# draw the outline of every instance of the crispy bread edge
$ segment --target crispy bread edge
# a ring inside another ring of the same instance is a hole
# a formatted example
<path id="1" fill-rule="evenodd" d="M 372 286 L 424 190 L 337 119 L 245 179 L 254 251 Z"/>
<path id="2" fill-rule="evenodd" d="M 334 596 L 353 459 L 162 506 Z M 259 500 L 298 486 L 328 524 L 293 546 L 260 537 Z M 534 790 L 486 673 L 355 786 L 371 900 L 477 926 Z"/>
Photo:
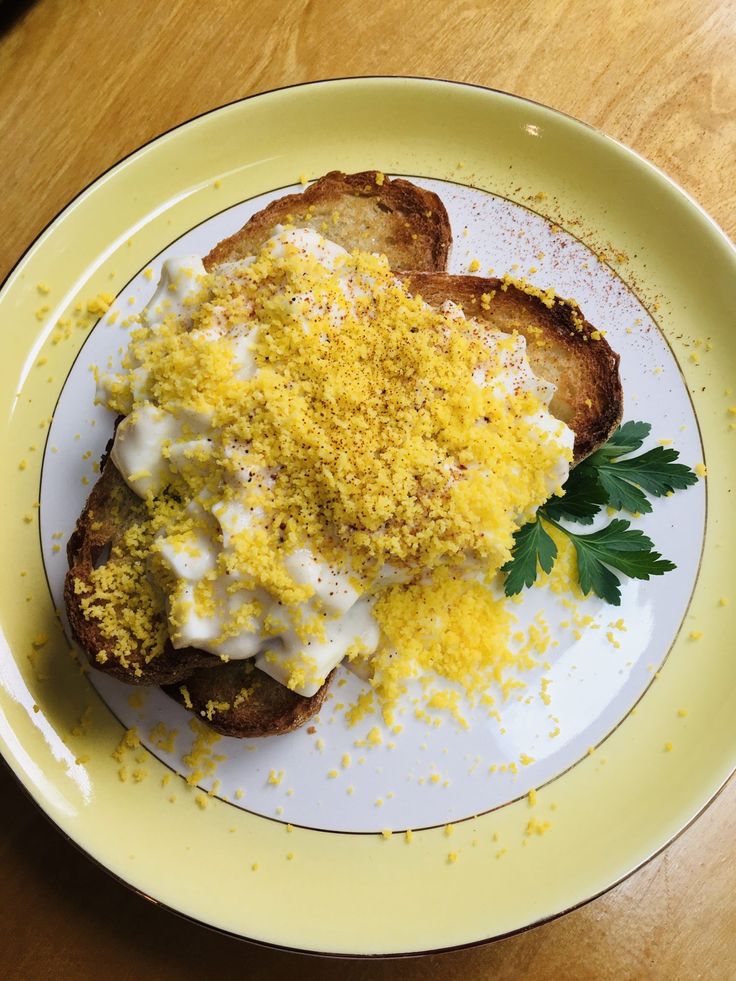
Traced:
<path id="1" fill-rule="evenodd" d="M 215 672 L 199 669 L 181 683 L 161 686 L 166 694 L 204 720 L 209 727 L 224 735 L 240 738 L 251 738 L 288 733 L 300 727 L 318 712 L 323 703 L 334 673 L 330 674 L 316 694 L 310 697 L 304 697 L 292 691 L 256 668 L 250 660 L 229 661 Z"/>
<path id="2" fill-rule="evenodd" d="M 439 273 L 405 273 L 402 278 L 412 292 L 421 295 L 425 301 L 438 308 L 447 299 L 459 304 L 467 315 L 505 331 L 517 330 L 526 337 L 530 364 L 537 375 L 555 383 L 559 387 L 549 406 L 553 414 L 567 423 L 575 434 L 574 463 L 578 463 L 606 442 L 620 423 L 623 411 L 623 394 L 619 372 L 619 355 L 612 351 L 608 343 L 583 316 L 577 305 L 567 300 L 555 299 L 550 307 L 536 295 L 504 280 Z"/>
<path id="3" fill-rule="evenodd" d="M 372 170 L 349 175 L 338 171 L 332 171 L 309 186 L 302 192 L 281 197 L 251 217 L 239 231 L 218 243 L 205 258 L 204 263 L 208 271 L 220 263 L 253 255 L 270 236 L 275 225 L 290 221 L 298 226 L 303 223 L 309 208 L 335 208 L 348 206 L 351 198 L 374 199 L 376 203 L 376 218 L 385 222 L 387 230 L 380 250 L 386 253 L 393 268 L 408 268 L 420 270 L 445 270 L 452 236 L 449 218 L 442 202 L 437 195 L 400 178 L 390 179 Z M 402 220 L 399 226 L 394 220 L 398 215 Z M 349 249 L 351 242 L 340 242 L 345 247 Z M 392 241 L 398 233 L 399 241 Z"/>
<path id="4" fill-rule="evenodd" d="M 260 671 L 249 661 L 223 662 L 212 654 L 192 648 L 175 649 L 168 640 L 162 653 L 148 662 L 132 656 L 126 668 L 112 655 L 103 664 L 97 661 L 95 654 L 109 646 L 96 624 L 84 618 L 74 580 L 87 580 L 104 550 L 114 542 L 121 529 L 114 519 L 114 501 L 134 509 L 137 500 L 108 458 L 78 520 L 67 546 L 69 566 L 64 585 L 64 598 L 72 633 L 93 667 L 124 682 L 140 686 L 161 685 L 166 693 L 186 707 L 186 701 L 180 690 L 182 683 L 191 691 L 192 710 L 199 718 L 207 715 L 210 702 L 232 702 L 244 684 L 255 686 L 259 697 L 252 697 L 241 707 L 231 708 L 206 720 L 209 726 L 222 734 L 239 737 L 255 737 L 281 734 L 299 727 L 319 711 L 327 692 L 330 678 L 314 696 L 306 698 L 291 691 Z"/>
<path id="5" fill-rule="evenodd" d="M 155 685 L 179 680 L 189 675 L 194 669 L 216 667 L 222 662 L 210 654 L 190 648 L 175 650 L 168 640 L 162 652 L 148 663 L 141 657 L 130 656 L 128 668 L 112 655 L 103 664 L 97 661 L 96 654 L 110 646 L 95 623 L 85 618 L 81 605 L 81 597 L 75 589 L 75 580 L 88 581 L 96 563 L 107 547 L 113 544 L 123 528 L 115 521 L 114 506 L 116 498 L 124 504 L 130 496 L 131 514 L 137 500 L 122 479 L 109 458 L 102 468 L 101 476 L 93 487 L 67 545 L 69 567 L 64 584 L 64 597 L 68 620 L 74 637 L 85 653 L 91 665 L 97 669 L 130 684 L 139 685 Z"/>

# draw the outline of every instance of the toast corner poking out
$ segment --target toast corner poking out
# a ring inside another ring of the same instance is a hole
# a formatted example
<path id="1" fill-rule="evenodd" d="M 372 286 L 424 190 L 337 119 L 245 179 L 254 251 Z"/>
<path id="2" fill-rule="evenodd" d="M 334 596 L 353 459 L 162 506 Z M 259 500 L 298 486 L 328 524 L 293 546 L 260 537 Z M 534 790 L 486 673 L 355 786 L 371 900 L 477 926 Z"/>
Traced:
<path id="1" fill-rule="evenodd" d="M 323 703 L 331 681 L 331 674 L 314 696 L 306 697 L 299 695 L 256 668 L 251 660 L 229 661 L 214 671 L 200 669 L 194 672 L 182 683 L 162 686 L 165 693 L 204 720 L 209 727 L 224 735 L 245 738 L 284 734 L 300 727 L 318 712 Z"/>
<path id="2" fill-rule="evenodd" d="M 330 172 L 306 188 L 303 193 L 291 194 L 276 200 L 250 218 L 244 227 L 218 244 L 203 261 L 208 271 L 223 262 L 239 260 L 256 253 L 272 234 L 276 225 L 285 224 L 311 228 L 345 248 L 385 254 L 392 269 L 426 271 L 445 270 L 452 237 L 448 215 L 439 196 L 402 179 L 391 179 L 373 170 L 349 175 L 338 171 Z"/>
<path id="3" fill-rule="evenodd" d="M 108 458 L 78 520 L 67 546 L 69 569 L 65 577 L 64 594 L 67 615 L 73 634 L 93 666 L 129 684 L 156 685 L 183 679 L 196 668 L 210 669 L 221 662 L 208 653 L 192 649 L 175 650 L 168 638 L 163 600 L 149 583 L 144 562 L 132 552 L 131 546 L 144 517 L 144 508 Z M 93 599 L 92 579 L 100 580 L 104 595 Z M 131 586 L 136 589 L 136 597 L 127 596 Z"/>
<path id="4" fill-rule="evenodd" d="M 567 424 L 575 433 L 574 464 L 578 463 L 606 442 L 620 423 L 623 410 L 623 395 L 619 372 L 619 355 L 613 352 L 603 335 L 588 322 L 574 303 L 506 280 L 440 273 L 406 273 L 403 278 L 409 289 L 437 308 L 448 299 L 460 305 L 466 315 L 507 333 L 517 331 L 525 337 L 529 362 L 535 374 L 557 386 L 549 408 L 554 416 Z"/>

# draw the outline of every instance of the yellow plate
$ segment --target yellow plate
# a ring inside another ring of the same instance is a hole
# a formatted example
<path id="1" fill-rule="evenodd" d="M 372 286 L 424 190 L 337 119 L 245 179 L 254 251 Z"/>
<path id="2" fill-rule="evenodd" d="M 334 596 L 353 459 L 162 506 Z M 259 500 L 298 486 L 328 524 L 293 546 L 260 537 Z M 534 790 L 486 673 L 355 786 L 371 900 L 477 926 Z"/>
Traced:
<path id="1" fill-rule="evenodd" d="M 734 512 L 727 496 L 734 477 L 733 395 L 736 258 L 731 244 L 690 198 L 637 155 L 571 118 L 502 93 L 434 80 L 373 78 L 318 83 L 268 93 L 213 111 L 161 137 L 119 164 L 74 200 L 29 249 L 0 292 L 4 347 L 1 369 L 6 500 L 0 530 L 4 561 L 0 585 L 0 748 L 11 769 L 52 820 L 86 852 L 134 888 L 196 920 L 258 941 L 302 950 L 365 955 L 424 951 L 475 943 L 512 932 L 571 908 L 605 890 L 657 852 L 705 806 L 733 771 L 736 740 L 736 674 L 731 655 L 735 603 L 719 604 L 730 577 L 728 544 L 734 541 Z M 59 391 L 86 334 L 63 320 L 91 296 L 116 292 L 172 240 L 214 214 L 266 191 L 338 168 L 348 172 L 370 168 L 466 183 L 535 209 L 607 257 L 623 281 L 652 309 L 685 374 L 709 465 L 707 542 L 687 619 L 655 684 L 605 742 L 605 767 L 594 753 L 541 790 L 534 812 L 525 799 L 457 825 L 450 841 L 441 827 L 417 832 L 409 845 L 403 835 L 349 834 L 287 827 L 214 798 L 199 808 L 187 788 L 152 754 L 128 750 L 131 778 L 122 783 L 113 753 L 123 730 L 66 649 L 45 582 L 38 527 L 42 446 Z M 524 834 L 531 815 L 552 824 L 544 836 Z"/>

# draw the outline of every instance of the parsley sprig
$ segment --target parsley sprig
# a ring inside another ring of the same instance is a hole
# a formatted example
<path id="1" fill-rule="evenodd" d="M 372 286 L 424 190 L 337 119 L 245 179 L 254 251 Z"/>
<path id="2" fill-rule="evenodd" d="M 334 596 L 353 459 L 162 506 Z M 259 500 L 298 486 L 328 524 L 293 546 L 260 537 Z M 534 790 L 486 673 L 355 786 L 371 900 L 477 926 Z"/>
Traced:
<path id="1" fill-rule="evenodd" d="M 501 570 L 506 574 L 505 595 L 513 595 L 536 582 L 539 567 L 548 574 L 557 558 L 557 546 L 545 527 L 545 521 L 571 539 L 576 552 L 580 587 L 585 596 L 592 592 L 613 605 L 620 605 L 620 573 L 628 577 L 645 580 L 675 569 L 675 565 L 655 551 L 652 540 L 638 529 L 632 529 L 628 520 L 616 518 L 603 528 L 589 534 L 578 534 L 559 522 L 564 521 L 590 525 L 603 506 L 635 514 L 652 512 L 650 497 L 660 497 L 692 485 L 699 479 L 689 467 L 677 462 L 679 452 L 661 445 L 632 457 L 628 455 L 640 448 L 652 429 L 648 423 L 631 421 L 621 426 L 607 443 L 573 469 L 563 488 L 563 496 L 551 498 L 539 509 L 535 518 L 517 531 L 511 559 Z"/>

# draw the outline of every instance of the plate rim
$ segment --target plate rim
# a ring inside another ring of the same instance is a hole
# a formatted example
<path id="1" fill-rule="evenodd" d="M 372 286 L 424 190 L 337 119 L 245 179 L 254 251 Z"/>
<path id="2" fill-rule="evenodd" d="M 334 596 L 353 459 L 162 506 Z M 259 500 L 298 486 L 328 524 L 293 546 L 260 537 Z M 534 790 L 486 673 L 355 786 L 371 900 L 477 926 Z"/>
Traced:
<path id="1" fill-rule="evenodd" d="M 436 76 L 396 74 L 367 74 L 351 76 L 335 76 L 277 86 L 234 99 L 198 113 L 158 133 L 123 155 L 95 176 L 75 194 L 52 216 L 27 245 L 0 282 L 0 298 L 18 268 L 42 238 L 63 215 L 69 209 L 101 180 L 121 165 L 159 140 L 200 119 L 228 108 L 260 97 L 301 88 L 328 85 L 332 83 L 371 80 L 422 81 L 469 88 L 492 93 L 538 107 L 586 128 L 655 171 L 657 175 L 684 197 L 712 227 L 736 255 L 736 243 L 698 201 L 694 196 L 656 164 L 639 152 L 598 127 L 567 112 L 537 100 L 502 89 L 477 83 Z"/>
<path id="2" fill-rule="evenodd" d="M 598 138 L 609 143 L 651 171 L 695 209 L 736 258 L 736 246 L 725 231 L 692 195 L 658 166 L 636 151 L 592 124 L 544 103 L 500 89 L 475 83 L 431 76 L 394 74 L 340 76 L 294 83 L 256 92 L 213 107 L 190 117 L 155 135 L 119 158 L 80 189 L 37 233 L 10 268 L 0 284 L 0 302 L 19 269 L 63 217 L 100 182 L 136 155 L 142 154 L 155 143 L 198 120 L 253 99 L 301 88 L 316 88 L 340 82 L 383 81 L 418 81 L 474 89 L 538 107 L 590 131 Z M 105 864 L 62 828 L 36 798 L 4 755 L 0 753 L 0 759 L 29 798 L 56 830 L 80 852 L 127 888 L 189 922 L 231 937 L 271 949 L 342 959 L 394 959 L 473 948 L 509 938 L 577 910 L 605 894 L 636 873 L 661 853 L 689 829 L 720 795 L 736 773 L 736 762 L 712 795 L 684 825 L 670 836 L 658 848 L 628 871 L 593 895 L 550 915 L 542 917 L 507 932 L 461 944 L 417 950 L 385 953 L 360 953 L 330 952 L 292 946 L 254 938 L 202 920 L 146 893 Z"/>

